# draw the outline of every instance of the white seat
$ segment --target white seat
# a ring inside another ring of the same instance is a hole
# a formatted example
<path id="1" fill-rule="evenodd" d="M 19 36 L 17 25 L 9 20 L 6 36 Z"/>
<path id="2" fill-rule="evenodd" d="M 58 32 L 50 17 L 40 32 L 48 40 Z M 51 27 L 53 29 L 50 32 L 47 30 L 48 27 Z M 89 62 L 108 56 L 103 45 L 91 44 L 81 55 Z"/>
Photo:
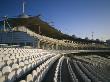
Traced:
<path id="1" fill-rule="evenodd" d="M 21 80 L 20 82 L 27 82 L 25 80 Z"/>
<path id="2" fill-rule="evenodd" d="M 13 64 L 12 66 L 12 70 L 17 70 L 19 67 L 19 65 L 17 64 Z"/>
<path id="3" fill-rule="evenodd" d="M 13 82 L 16 78 L 15 71 L 11 71 L 13 72 L 9 73 L 8 78 L 8 82 Z"/>
<path id="4" fill-rule="evenodd" d="M 30 74 L 28 75 L 27 76 L 26 81 L 29 82 L 33 82 L 33 78 L 31 74 Z"/>
<path id="5" fill-rule="evenodd" d="M 33 70 L 32 72 L 33 80 L 34 82 L 37 78 L 37 74 L 36 70 Z"/>
<path id="6" fill-rule="evenodd" d="M 22 74 L 22 69 L 20 67 L 17 71 L 17 78 L 19 78 Z"/>
<path id="7" fill-rule="evenodd" d="M 32 63 L 32 60 L 31 59 L 27 60 L 30 62 L 28 63 Z"/>
<path id="8" fill-rule="evenodd" d="M 5 76 L 1 76 L 3 77 L 0 77 L 0 82 L 5 82 L 6 80 L 5 81 Z"/>
<path id="9" fill-rule="evenodd" d="M 0 70 L 0 77 L 2 77 L 2 72 Z"/>
<path id="10" fill-rule="evenodd" d="M 10 59 L 13 60 L 15 59 L 15 56 L 10 56 Z"/>
<path id="11" fill-rule="evenodd" d="M 5 66 L 2 70 L 2 72 L 5 76 L 5 74 L 9 74 L 11 71 L 11 67 L 9 66 Z"/>
<path id="12" fill-rule="evenodd" d="M 19 58 L 19 55 L 17 54 L 16 53 L 15 58 Z"/>
<path id="13" fill-rule="evenodd" d="M 14 58 L 13 63 L 17 63 L 17 59 L 15 59 Z"/>
<path id="14" fill-rule="evenodd" d="M 34 62 L 31 64 L 32 68 L 36 67 L 35 66 L 35 62 Z"/>
<path id="15" fill-rule="evenodd" d="M 4 60 L 2 59 L 4 58 L 0 57 L 0 62 Z"/>
<path id="16" fill-rule="evenodd" d="M 9 60 L 9 58 L 10 57 L 7 56 L 3 57 L 3 61 L 5 61 L 5 62 Z"/>
<path id="17" fill-rule="evenodd" d="M 11 55 L 11 53 L 10 55 L 7 51 L 6 56 L 9 57 Z"/>
<path id="18" fill-rule="evenodd" d="M 24 62 L 20 62 L 19 64 L 19 68 L 20 66 L 21 68 L 24 67 Z"/>
<path id="19" fill-rule="evenodd" d="M 31 68 L 31 64 L 28 64 L 28 67 L 27 67 L 29 71 Z"/>
<path id="20" fill-rule="evenodd" d="M 25 60 L 24 63 L 26 65 L 30 64 L 29 63 L 28 60 Z"/>
<path id="21" fill-rule="evenodd" d="M 26 73 L 28 71 L 28 67 L 26 66 L 25 66 L 22 68 L 24 73 Z"/>
<path id="22" fill-rule="evenodd" d="M 6 64 L 4 62 L 0 62 L 0 69 Z"/>
<path id="23" fill-rule="evenodd" d="M 11 66 L 12 62 L 13 61 L 9 60 L 7 61 L 7 65 Z"/>
<path id="24" fill-rule="evenodd" d="M 37 72 L 40 72 L 40 68 L 38 67 L 36 68 Z"/>

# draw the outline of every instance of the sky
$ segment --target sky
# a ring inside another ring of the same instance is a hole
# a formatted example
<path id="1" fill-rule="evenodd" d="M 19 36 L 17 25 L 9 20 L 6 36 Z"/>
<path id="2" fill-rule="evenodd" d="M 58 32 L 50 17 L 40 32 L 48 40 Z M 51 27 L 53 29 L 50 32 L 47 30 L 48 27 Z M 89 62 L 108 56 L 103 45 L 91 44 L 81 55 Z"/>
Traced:
<path id="1" fill-rule="evenodd" d="M 89 37 L 90 40 L 92 37 L 92 32 L 94 32 L 93 37 L 95 39 L 97 38 L 103 40 L 110 39 L 110 0 L 25 0 L 26 4 L 25 5 L 25 12 L 26 14 L 35 16 L 39 14 L 43 15 L 41 17 L 41 18 L 49 23 L 59 30 L 61 30 L 63 33 L 71 35 L 75 35 L 78 37 L 82 38 Z M 7 15 L 9 17 L 15 17 L 22 13 L 22 1 L 24 0 L 0 0 L 0 17 L 3 16 Z M 51 23 L 52 22 L 54 23 Z"/>

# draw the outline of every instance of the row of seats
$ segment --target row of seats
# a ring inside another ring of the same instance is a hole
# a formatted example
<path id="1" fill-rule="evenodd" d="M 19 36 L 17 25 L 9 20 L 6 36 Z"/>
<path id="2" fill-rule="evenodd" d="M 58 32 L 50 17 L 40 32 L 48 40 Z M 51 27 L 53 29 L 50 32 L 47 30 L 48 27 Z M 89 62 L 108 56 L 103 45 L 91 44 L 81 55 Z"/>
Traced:
<path id="1" fill-rule="evenodd" d="M 67 57 L 67 62 L 69 73 L 71 76 L 73 82 L 78 82 L 78 80 L 74 72 L 73 71 L 69 61 L 71 60 L 68 58 Z"/>
<path id="2" fill-rule="evenodd" d="M 3 57 L 3 61 L 2 59 L 0 67 L 2 71 L 2 68 L 8 65 L 8 66 L 12 67 L 12 65 L 16 63 L 19 64 L 21 63 L 19 62 L 26 62 L 26 65 L 29 63 L 36 62 L 34 63 L 39 63 L 39 62 L 44 60 L 49 57 L 51 56 L 49 55 L 43 55 L 45 56 L 41 55 L 37 54 L 39 55 L 34 56 L 36 55 L 29 56 L 31 55 L 28 56 L 27 54 L 27 57 L 23 56 L 16 55 L 14 56 L 8 56 L 10 57 L 7 56 Z M 19 57 L 18 58 L 18 56 L 19 56 Z M 28 60 L 28 63 L 27 62 Z"/>
<path id="3" fill-rule="evenodd" d="M 97 55 L 89 55 L 85 56 L 74 56 L 75 59 L 76 57 L 76 59 L 85 61 L 92 64 L 90 65 L 94 67 L 92 68 L 97 71 L 96 72 L 100 75 L 104 76 L 108 78 L 110 77 L 110 73 L 107 71 L 109 71 L 110 63 L 110 59 L 105 58 Z"/>
<path id="4" fill-rule="evenodd" d="M 96 68 L 95 67 L 87 64 L 83 64 L 84 67 L 83 67 L 83 69 L 87 69 L 87 70 L 84 70 L 86 73 L 88 73 L 88 75 L 92 74 L 91 78 L 94 78 L 94 80 L 96 80 L 96 82 L 99 82 L 97 80 L 102 81 L 102 82 L 108 82 L 107 80 L 99 74 L 96 70 L 93 69 L 93 68 Z M 87 72 L 88 69 L 89 73 Z M 89 73 L 91 73 L 89 74 Z M 98 70 L 98 69 L 97 69 Z"/>
<path id="5" fill-rule="evenodd" d="M 71 76 L 73 82 L 109 82 L 101 76 L 97 74 L 94 70 L 91 69 L 91 64 L 83 62 L 79 61 L 81 60 L 76 60 L 70 59 L 67 57 L 62 56 L 59 60 L 59 61 L 56 67 L 54 78 L 54 82 L 62 82 L 62 78 L 61 80 L 62 76 L 61 78 L 62 63 L 64 59 L 67 59 L 67 64 L 69 72 L 69 73 Z M 89 67 L 86 66 L 87 64 L 88 66 Z"/>
<path id="6" fill-rule="evenodd" d="M 77 82 L 81 81 L 82 79 L 82 82 L 109 82 L 110 80 L 104 77 L 100 74 L 98 74 L 100 73 L 96 71 L 99 70 L 98 68 L 88 63 L 88 64 L 79 60 L 73 60 L 75 59 L 69 60 L 71 59 L 67 58 L 67 63 L 69 71 L 70 74 L 73 80 L 73 82 Z M 80 77 L 81 80 L 79 80 L 78 76 L 79 77 Z M 72 61 L 71 65 L 69 62 L 71 62 Z"/>
<path id="7" fill-rule="evenodd" d="M 81 62 L 77 62 L 77 63 L 79 66 L 88 77 L 89 78 L 90 78 L 92 82 L 101 82 L 98 78 L 93 75 L 90 71 L 87 71 L 89 70 L 85 68 Z"/>
<path id="8" fill-rule="evenodd" d="M 35 42 L 34 38 L 30 37 L 27 33 L 23 32 L 14 31 L 12 32 L 0 32 L 0 43 L 13 43 L 11 42 L 16 43 L 21 43 L 19 42 L 23 43 L 28 42 L 32 43 Z M 26 37 L 26 38 L 25 39 L 25 37 Z"/>
<path id="9" fill-rule="evenodd" d="M 35 49 L 30 49 L 14 48 L 3 48 L 5 49 L 1 49 L 0 52 L 1 53 L 0 56 L 0 82 L 9 81 L 7 82 L 12 82 L 17 79 L 21 77 L 21 76 L 35 67 L 41 63 L 54 56 L 56 55 L 54 54 L 46 51 Z"/>
<path id="10" fill-rule="evenodd" d="M 45 75 L 51 66 L 60 56 L 59 54 L 49 59 L 38 67 L 37 67 L 35 71 L 34 69 L 30 75 L 29 73 L 26 77 L 26 80 L 22 80 L 19 82 L 41 82 L 43 79 Z"/>
<path id="11" fill-rule="evenodd" d="M 62 65 L 64 58 L 64 56 L 62 56 L 59 60 L 57 65 L 56 68 L 54 78 L 54 82 L 61 82 L 61 71 Z"/>
<path id="12" fill-rule="evenodd" d="M 1 53 L 6 53 L 4 54 L 0 54 L 0 61 L 1 65 L 0 63 L 0 69 L 2 69 L 2 67 L 7 65 L 12 66 L 13 63 L 15 63 L 19 64 L 19 62 L 23 62 L 23 61 L 27 60 L 31 63 L 33 62 L 31 61 L 38 60 L 37 62 L 41 61 L 48 57 L 49 56 L 51 56 L 51 54 L 45 52 L 45 53 L 42 52 L 40 53 L 36 51 L 34 51 L 32 52 L 30 48 L 29 50 L 22 49 L 22 51 L 21 52 L 14 53 L 11 49 L 10 47 L 11 52 L 9 51 L 7 52 L 6 50 Z M 26 52 L 23 51 L 24 50 Z M 29 52 L 30 50 L 31 52 Z M 8 48 L 8 50 L 9 50 L 9 49 Z M 19 51 L 19 50 L 18 49 L 18 51 Z M 1 52 L 1 51 L 0 50 L 0 52 Z M 44 54 L 45 54 L 45 55 L 44 56 Z M 46 56 L 46 54 L 47 54 L 47 55 Z"/>
<path id="13" fill-rule="evenodd" d="M 75 61 L 73 61 L 73 64 L 76 69 L 76 70 L 78 74 L 82 79 L 84 82 L 91 82 L 91 80 L 87 77 L 85 73 L 83 73 L 83 72 L 79 67 Z"/>
<path id="14" fill-rule="evenodd" d="M 102 65 L 105 66 L 106 65 L 110 65 L 110 59 L 105 58 L 97 55 L 91 55 L 87 56 L 74 56 L 75 58 L 83 60 L 93 64 L 97 66 L 101 65 L 100 66 Z"/>

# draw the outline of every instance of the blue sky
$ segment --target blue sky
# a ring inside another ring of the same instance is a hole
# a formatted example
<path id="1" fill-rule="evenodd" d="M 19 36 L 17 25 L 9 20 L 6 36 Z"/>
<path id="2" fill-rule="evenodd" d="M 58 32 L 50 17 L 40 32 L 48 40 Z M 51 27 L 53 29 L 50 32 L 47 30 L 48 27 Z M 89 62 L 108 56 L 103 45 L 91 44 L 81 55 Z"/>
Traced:
<path id="1" fill-rule="evenodd" d="M 85 37 L 89 37 L 91 40 L 91 32 L 94 32 L 94 39 L 98 38 L 103 40 L 110 39 L 110 0 L 24 0 L 26 1 L 26 5 L 25 12 L 30 15 L 35 15 L 42 14 L 42 18 L 48 22 L 54 22 L 53 24 L 55 27 L 56 28 L 67 34 L 71 35 L 74 34 L 79 37 L 83 38 Z M 9 17 L 13 17 L 19 15 L 22 11 L 22 0 L 0 0 L 0 16 L 8 15 Z"/>

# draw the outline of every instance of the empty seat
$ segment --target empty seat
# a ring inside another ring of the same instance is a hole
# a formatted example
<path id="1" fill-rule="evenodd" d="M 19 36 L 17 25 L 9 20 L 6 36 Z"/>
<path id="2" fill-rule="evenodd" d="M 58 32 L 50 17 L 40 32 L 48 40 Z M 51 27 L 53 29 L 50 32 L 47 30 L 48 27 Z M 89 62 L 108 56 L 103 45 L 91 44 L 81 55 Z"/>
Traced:
<path id="1" fill-rule="evenodd" d="M 37 74 L 36 70 L 33 70 L 32 72 L 33 80 L 34 82 L 37 78 Z"/>
<path id="2" fill-rule="evenodd" d="M 1 57 L 0 58 L 0 62 L 3 61 L 3 55 L 0 55 Z"/>
<path id="3" fill-rule="evenodd" d="M 28 60 L 25 60 L 24 63 L 26 65 L 30 64 L 29 63 Z"/>
<path id="4" fill-rule="evenodd" d="M 18 79 L 22 74 L 22 70 L 23 72 L 22 68 L 19 68 L 16 73 L 18 74 L 16 74 L 17 76 Z"/>
<path id="5" fill-rule="evenodd" d="M 8 82 L 14 82 L 14 81 L 16 78 L 16 72 L 15 71 L 11 71 L 13 72 L 9 73 L 8 78 Z"/>
<path id="6" fill-rule="evenodd" d="M 24 66 L 24 62 L 20 62 L 19 65 L 19 67 L 23 68 Z"/>
<path id="7" fill-rule="evenodd" d="M 19 65 L 17 64 L 13 64 L 12 66 L 12 70 L 17 70 L 19 67 Z"/>
<path id="8" fill-rule="evenodd" d="M 3 61 L 4 61 L 6 65 L 8 63 L 6 62 L 10 59 L 8 58 L 10 57 L 7 56 L 3 57 Z"/>
<path id="9" fill-rule="evenodd" d="M 5 76 L 1 76 L 0 78 L 0 82 L 5 82 L 6 81 L 5 78 L 6 80 Z"/>
<path id="10" fill-rule="evenodd" d="M 7 63 L 7 65 L 11 66 L 12 62 L 12 60 L 8 60 Z"/>
<path id="11" fill-rule="evenodd" d="M 27 82 L 25 80 L 21 80 L 20 82 Z"/>
<path id="12" fill-rule="evenodd" d="M 29 82 L 33 82 L 33 78 L 31 74 L 30 74 L 28 75 L 27 76 L 26 81 Z"/>
<path id="13" fill-rule="evenodd" d="M 11 71 L 11 67 L 9 66 L 7 66 L 2 69 L 2 73 L 5 75 L 9 74 Z"/>
<path id="14" fill-rule="evenodd" d="M 0 69 L 2 69 L 2 67 L 6 64 L 4 62 L 0 62 Z"/>
<path id="15" fill-rule="evenodd" d="M 5 78 L 5 80 L 8 80 L 8 75 L 11 71 L 11 67 L 10 66 L 6 66 L 4 67 L 3 67 L 2 71 L 3 75 Z"/>

